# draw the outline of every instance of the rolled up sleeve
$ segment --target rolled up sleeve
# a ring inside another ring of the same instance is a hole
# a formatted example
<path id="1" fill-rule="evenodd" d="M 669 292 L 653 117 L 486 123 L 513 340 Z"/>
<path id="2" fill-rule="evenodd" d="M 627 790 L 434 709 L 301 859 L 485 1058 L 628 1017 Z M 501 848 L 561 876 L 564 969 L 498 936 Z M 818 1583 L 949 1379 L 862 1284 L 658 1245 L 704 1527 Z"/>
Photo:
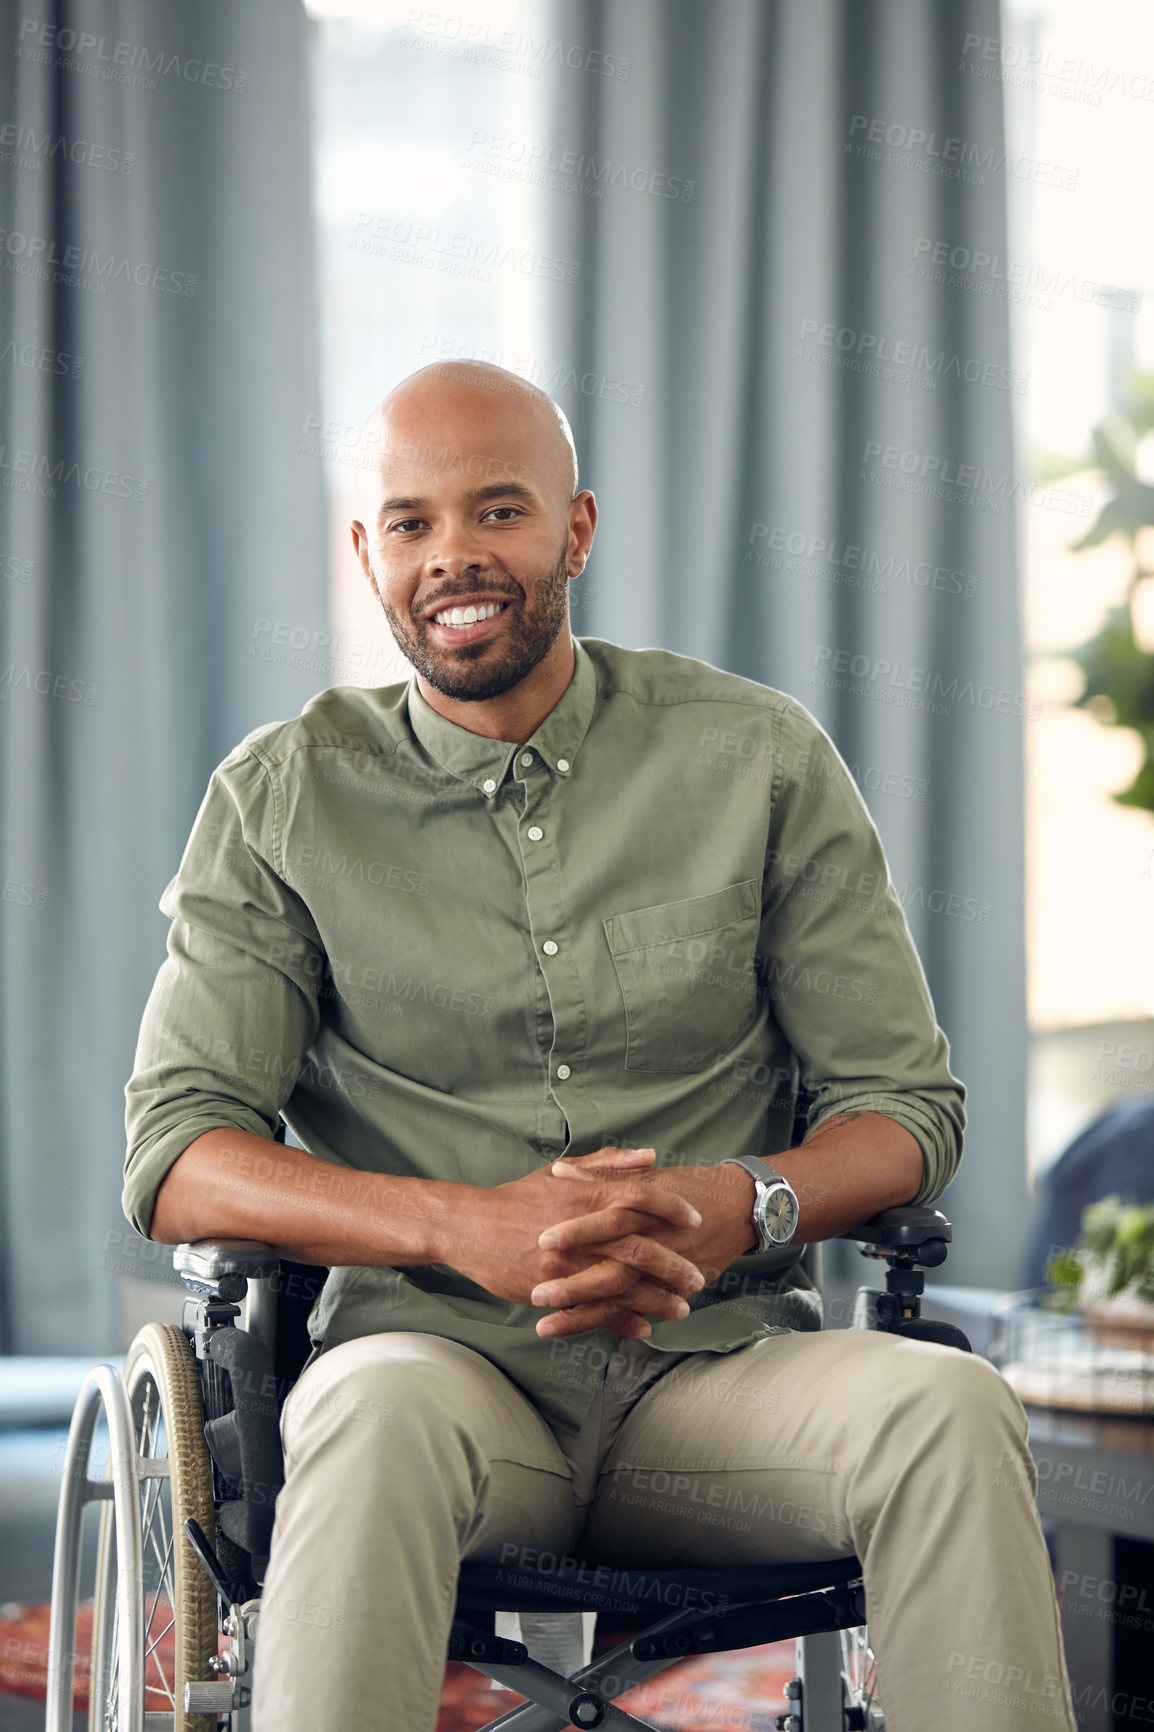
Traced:
<path id="1" fill-rule="evenodd" d="M 193 1141 L 209 1129 L 233 1128 L 271 1137 L 319 1025 L 317 995 L 325 958 L 311 914 L 278 872 L 278 805 L 270 770 L 253 751 L 241 746 L 214 773 L 178 871 L 161 898 L 160 908 L 171 920 L 166 956 L 147 1002 L 126 1097 L 127 1154 L 122 1202 L 126 1216 L 147 1237 L 157 1192 L 170 1167 Z"/>
<path id="2" fill-rule="evenodd" d="M 948 1040 L 938 1027 L 925 976 L 890 877 L 881 841 L 851 775 L 829 737 L 804 707 L 794 701 L 782 716 L 782 774 L 774 802 L 766 860 L 759 969 L 777 1021 L 798 1059 L 800 1083 L 809 1100 L 808 1132 L 835 1113 L 851 1110 L 877 1112 L 904 1126 L 921 1146 L 924 1180 L 913 1202 L 929 1203 L 942 1193 L 959 1167 L 964 1126 L 964 1086 L 950 1073 Z"/>

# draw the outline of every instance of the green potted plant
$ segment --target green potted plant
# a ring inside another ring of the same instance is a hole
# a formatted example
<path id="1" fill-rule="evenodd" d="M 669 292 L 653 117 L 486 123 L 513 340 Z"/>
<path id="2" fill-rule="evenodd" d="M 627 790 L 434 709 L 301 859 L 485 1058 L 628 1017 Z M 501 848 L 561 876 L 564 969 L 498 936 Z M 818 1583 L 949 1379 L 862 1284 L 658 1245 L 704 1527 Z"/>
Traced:
<path id="1" fill-rule="evenodd" d="M 1131 785 L 1111 796 L 1120 804 L 1154 812 L 1154 654 L 1139 645 L 1135 637 L 1133 609 L 1137 587 L 1154 574 L 1143 566 L 1139 551 L 1139 538 L 1154 525 L 1154 486 L 1139 477 L 1139 447 L 1154 431 L 1154 374 L 1132 374 L 1127 404 L 1094 430 L 1092 461 L 1113 490 L 1085 535 L 1071 546 L 1074 552 L 1095 548 L 1116 534 L 1129 543 L 1133 565 L 1125 596 L 1108 614 L 1098 634 L 1067 654 L 1082 670 L 1086 684 L 1074 707 L 1085 709 L 1104 725 L 1131 728 L 1138 734 L 1146 751 Z"/>
<path id="2" fill-rule="evenodd" d="M 1113 1194 L 1087 1206 L 1083 1212 L 1079 1242 L 1050 1259 L 1045 1278 L 1059 1290 L 1055 1308 L 1080 1312 L 1097 1334 L 1118 1344 L 1154 1351 L 1154 1204 L 1141 1204 Z"/>

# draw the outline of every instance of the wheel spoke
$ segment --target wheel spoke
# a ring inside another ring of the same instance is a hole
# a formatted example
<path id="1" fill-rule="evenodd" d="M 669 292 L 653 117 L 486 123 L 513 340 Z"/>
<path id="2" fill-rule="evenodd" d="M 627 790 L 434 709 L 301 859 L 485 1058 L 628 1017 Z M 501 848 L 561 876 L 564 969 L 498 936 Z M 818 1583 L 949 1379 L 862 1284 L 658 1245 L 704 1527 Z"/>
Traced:
<path id="1" fill-rule="evenodd" d="M 142 1489 L 141 1505 L 142 1547 L 146 1547 L 153 1538 L 153 1522 L 161 1493 L 161 1480 L 148 1481 Z"/>
<path id="2" fill-rule="evenodd" d="M 159 1588 L 153 1599 L 152 1606 L 145 1625 L 144 1638 L 147 1643 L 156 1612 L 162 1601 L 162 1595 Z M 168 1595 L 164 1601 L 165 1605 L 170 1607 L 174 1604 L 172 1596 Z"/>
<path id="3" fill-rule="evenodd" d="M 158 1644 L 170 1630 L 174 1628 L 176 1620 L 174 1613 L 167 1624 L 156 1634 L 151 1643 L 147 1644 L 146 1653 L 152 1653 Z"/>
<path id="4" fill-rule="evenodd" d="M 152 1440 L 150 1432 L 153 1397 L 155 1386 L 150 1378 L 143 1383 L 140 1428 L 138 1442 L 138 1453 L 142 1456 L 147 1456 L 152 1453 Z"/>
<path id="5" fill-rule="evenodd" d="M 170 1600 L 173 1596 L 173 1586 L 171 1568 L 174 1535 L 167 1528 L 162 1520 L 160 1524 L 161 1534 L 160 1538 L 166 1542 L 162 1553 L 160 1549 L 160 1542 L 150 1522 L 147 1534 L 147 1539 L 159 1568 L 161 1578 L 157 1588 L 158 1594 L 163 1587 L 168 1590 Z"/>
<path id="6" fill-rule="evenodd" d="M 174 1608 L 178 1592 L 173 1577 L 173 1542 L 175 1535 L 165 1508 L 165 1484 L 169 1485 L 172 1496 L 172 1483 L 157 1479 L 146 1479 L 142 1485 L 140 1520 L 144 1550 L 151 1553 L 158 1569 L 159 1581 L 143 1635 L 147 1645 L 161 1597 L 166 1597 L 166 1604 Z M 161 1407 L 158 1390 L 152 1379 L 146 1379 L 140 1426 L 140 1455 L 155 1461 L 162 1457 L 158 1448 Z M 146 1657 L 155 1656 L 157 1669 L 163 1675 L 158 1649 L 159 1640 L 174 1626 L 178 1615 L 173 1610 L 172 1619 L 147 1648 Z M 172 1702 L 172 1690 L 167 1690 L 168 1696 Z"/>
<path id="7" fill-rule="evenodd" d="M 851 1703 L 861 1709 L 865 1717 L 869 1718 L 871 1708 L 878 1704 L 875 1655 L 870 1645 L 868 1629 L 863 1626 L 841 1631 L 841 1641 L 843 1669 L 849 1686 Z"/>
<path id="8" fill-rule="evenodd" d="M 150 1643 L 146 1640 L 144 1659 L 146 1670 L 146 1691 L 156 1695 L 162 1695 L 175 1708 L 175 1685 L 169 1683 L 159 1662 L 157 1647 L 167 1633 L 175 1627 L 176 1618 L 175 1611 L 169 1621 Z M 147 1683 L 147 1665 L 150 1657 L 154 1657 L 157 1662 L 156 1670 L 161 1680 L 159 1684 Z"/>
<path id="9" fill-rule="evenodd" d="M 160 1688 L 171 1698 L 172 1692 L 165 1672 L 159 1645 L 167 1633 L 174 1628 L 176 1621 L 175 1601 L 173 1595 L 164 1598 L 158 1589 L 153 1599 L 146 1622 L 144 1632 L 146 1679 L 147 1675 L 147 1663 L 150 1656 L 154 1658 L 156 1674 L 161 1678 Z M 153 1635 L 153 1624 L 158 1610 L 162 1604 L 163 1597 L 164 1613 L 169 1615 L 169 1620 L 157 1634 Z"/>
<path id="10" fill-rule="evenodd" d="M 167 1677 L 160 1644 L 176 1623 L 173 1558 L 174 1534 L 165 1505 L 165 1485 L 171 1483 L 159 1478 L 141 1482 L 142 1522 L 142 1541 L 146 1555 L 150 1553 L 157 1567 L 158 1580 L 144 1629 L 145 1689 L 151 1696 L 164 1698 L 175 1709 L 175 1680 Z M 167 1438 L 161 1448 L 162 1407 L 156 1386 L 150 1377 L 144 1383 L 141 1423 L 140 1452 L 142 1457 L 157 1461 L 167 1455 Z M 154 1635 L 153 1625 L 162 1602 L 169 1621 Z M 149 1681 L 149 1660 L 157 1682 Z"/>

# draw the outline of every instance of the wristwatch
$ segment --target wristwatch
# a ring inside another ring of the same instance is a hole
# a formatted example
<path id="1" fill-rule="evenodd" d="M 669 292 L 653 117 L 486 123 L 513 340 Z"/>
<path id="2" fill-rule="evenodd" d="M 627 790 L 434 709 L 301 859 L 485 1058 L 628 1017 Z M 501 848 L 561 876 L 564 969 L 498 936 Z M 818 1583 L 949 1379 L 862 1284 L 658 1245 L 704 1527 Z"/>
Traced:
<path id="1" fill-rule="evenodd" d="M 751 1218 L 758 1237 L 758 1252 L 762 1254 L 789 1244 L 797 1229 L 799 1217 L 798 1199 L 788 1182 L 768 1162 L 758 1157 L 726 1157 L 720 1164 L 736 1164 L 744 1168 L 755 1180 L 755 1197 Z"/>

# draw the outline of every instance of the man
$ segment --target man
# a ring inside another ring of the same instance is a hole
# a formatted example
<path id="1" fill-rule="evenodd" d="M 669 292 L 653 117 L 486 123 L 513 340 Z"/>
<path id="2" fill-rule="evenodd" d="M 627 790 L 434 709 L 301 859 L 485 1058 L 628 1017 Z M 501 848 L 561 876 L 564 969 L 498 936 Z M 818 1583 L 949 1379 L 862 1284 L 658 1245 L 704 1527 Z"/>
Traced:
<path id="1" fill-rule="evenodd" d="M 126 1211 L 141 1231 L 167 1243 L 216 1234 L 262 1239 L 332 1270 L 309 1327 L 320 1347 L 283 1410 L 286 1465 L 264 1598 L 253 1710 L 258 1732 L 320 1726 L 433 1732 L 458 1563 L 522 1546 L 628 1564 L 708 1565 L 859 1553 L 891 1732 L 1034 1726 L 1040 1713 L 1072 1729 L 1051 1578 L 1033 1506 L 1023 1410 L 988 1364 L 951 1350 L 881 1335 L 824 1332 L 799 1250 L 887 1206 L 938 1197 L 960 1158 L 962 1099 L 873 826 L 831 742 L 794 699 L 685 658 L 570 637 L 566 585 L 585 568 L 597 519 L 563 417 L 542 393 L 498 369 L 455 363 L 424 369 L 394 389 L 364 430 L 375 484 L 352 534 L 361 565 L 415 676 L 402 686 L 324 692 L 294 721 L 256 730 L 217 770 L 164 909 L 174 920 L 129 1087 Z M 989 1685 L 1007 1664 L 1034 1679 L 1041 1707 Z M 799 1087 L 812 1102 L 804 1143 L 790 1146 Z M 281 1110 L 304 1148 L 269 1153 Z"/>

